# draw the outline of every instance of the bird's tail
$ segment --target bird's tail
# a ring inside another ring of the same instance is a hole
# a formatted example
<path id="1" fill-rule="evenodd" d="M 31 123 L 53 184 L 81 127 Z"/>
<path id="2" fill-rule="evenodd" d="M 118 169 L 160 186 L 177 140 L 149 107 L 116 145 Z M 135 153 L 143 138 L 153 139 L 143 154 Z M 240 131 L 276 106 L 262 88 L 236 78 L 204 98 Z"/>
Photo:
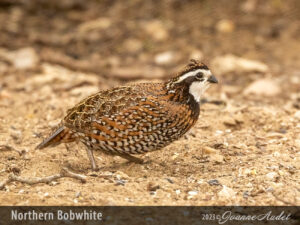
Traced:
<path id="1" fill-rule="evenodd" d="M 41 149 L 51 146 L 49 147 L 53 147 L 61 143 L 65 143 L 74 141 L 75 139 L 70 131 L 70 129 L 63 126 L 61 126 L 53 133 L 35 148 L 37 149 Z"/>

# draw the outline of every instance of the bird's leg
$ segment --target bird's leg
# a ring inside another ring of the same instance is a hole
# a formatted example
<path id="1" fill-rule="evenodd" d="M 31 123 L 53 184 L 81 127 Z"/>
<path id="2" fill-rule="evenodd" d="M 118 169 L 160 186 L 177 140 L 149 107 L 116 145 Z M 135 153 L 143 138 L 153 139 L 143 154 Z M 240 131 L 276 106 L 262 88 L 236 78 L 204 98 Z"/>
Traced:
<path id="1" fill-rule="evenodd" d="M 93 154 L 93 150 L 89 148 L 86 148 L 88 157 L 91 163 L 92 169 L 93 170 L 95 171 L 99 169 L 98 168 Z"/>
<path id="2" fill-rule="evenodd" d="M 113 153 L 129 161 L 134 162 L 140 164 L 144 163 L 144 160 L 141 159 L 133 156 L 129 154 L 125 153 Z"/>

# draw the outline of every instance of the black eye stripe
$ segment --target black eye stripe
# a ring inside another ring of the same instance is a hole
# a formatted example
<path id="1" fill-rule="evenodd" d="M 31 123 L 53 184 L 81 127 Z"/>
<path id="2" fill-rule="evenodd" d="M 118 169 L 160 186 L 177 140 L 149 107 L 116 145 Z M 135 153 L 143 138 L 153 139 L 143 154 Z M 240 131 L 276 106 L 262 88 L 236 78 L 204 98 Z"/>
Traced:
<path id="1" fill-rule="evenodd" d="M 187 84 L 190 84 L 195 81 L 198 82 L 200 82 L 198 81 L 203 82 L 205 80 L 202 76 L 202 78 L 193 77 L 190 77 L 186 78 L 183 82 Z"/>

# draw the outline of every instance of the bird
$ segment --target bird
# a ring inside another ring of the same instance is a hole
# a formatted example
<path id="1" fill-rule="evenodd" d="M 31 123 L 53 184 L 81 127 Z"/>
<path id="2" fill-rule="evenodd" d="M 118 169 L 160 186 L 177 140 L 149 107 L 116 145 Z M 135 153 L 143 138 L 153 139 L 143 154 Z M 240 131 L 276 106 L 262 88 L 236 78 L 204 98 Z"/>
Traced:
<path id="1" fill-rule="evenodd" d="M 92 171 L 98 169 L 94 156 L 93 151 L 101 151 L 109 155 L 117 155 L 130 161 L 141 164 L 143 160 L 132 155 L 141 154 L 162 149 L 181 137 L 194 126 L 199 118 L 201 97 L 210 85 L 219 82 L 216 78 L 205 64 L 192 58 L 187 65 L 168 80 L 160 83 L 139 83 L 116 87 L 108 90 L 103 90 L 84 99 L 72 108 L 67 111 L 66 115 L 53 133 L 38 145 L 35 149 L 42 149 L 48 147 L 54 147 L 61 143 L 82 142 L 86 147 L 87 155 L 91 164 Z"/>

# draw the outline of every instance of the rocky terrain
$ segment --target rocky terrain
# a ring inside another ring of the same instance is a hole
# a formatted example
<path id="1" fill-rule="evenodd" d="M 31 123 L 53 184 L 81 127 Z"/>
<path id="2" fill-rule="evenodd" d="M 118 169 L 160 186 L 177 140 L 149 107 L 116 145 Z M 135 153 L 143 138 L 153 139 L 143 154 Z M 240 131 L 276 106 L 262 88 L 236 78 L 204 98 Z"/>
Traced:
<path id="1" fill-rule="evenodd" d="M 5 0 L 0 2 L 0 190 L 0 205 L 300 205 L 300 199 L 300 36 L 300 5 L 298 0 L 279 1 L 275 0 L 265 1 L 248 0 L 244 1 L 188 1 L 167 0 L 161 1 L 130 1 L 126 4 L 122 1 L 87 1 L 73 0 L 37 1 L 13 1 Z M 148 161 L 142 165 L 130 163 L 119 157 L 111 157 L 96 151 L 96 159 L 101 171 L 92 172 L 83 146 L 74 144 L 41 150 L 35 150 L 36 145 L 59 123 L 68 109 L 85 97 L 100 90 L 131 82 L 154 82 L 166 80 L 187 63 L 190 58 L 200 59 L 207 63 L 219 81 L 218 85 L 211 87 L 205 96 L 208 103 L 203 104 L 198 122 L 188 135 L 160 151 L 149 153 L 140 157 Z"/>

